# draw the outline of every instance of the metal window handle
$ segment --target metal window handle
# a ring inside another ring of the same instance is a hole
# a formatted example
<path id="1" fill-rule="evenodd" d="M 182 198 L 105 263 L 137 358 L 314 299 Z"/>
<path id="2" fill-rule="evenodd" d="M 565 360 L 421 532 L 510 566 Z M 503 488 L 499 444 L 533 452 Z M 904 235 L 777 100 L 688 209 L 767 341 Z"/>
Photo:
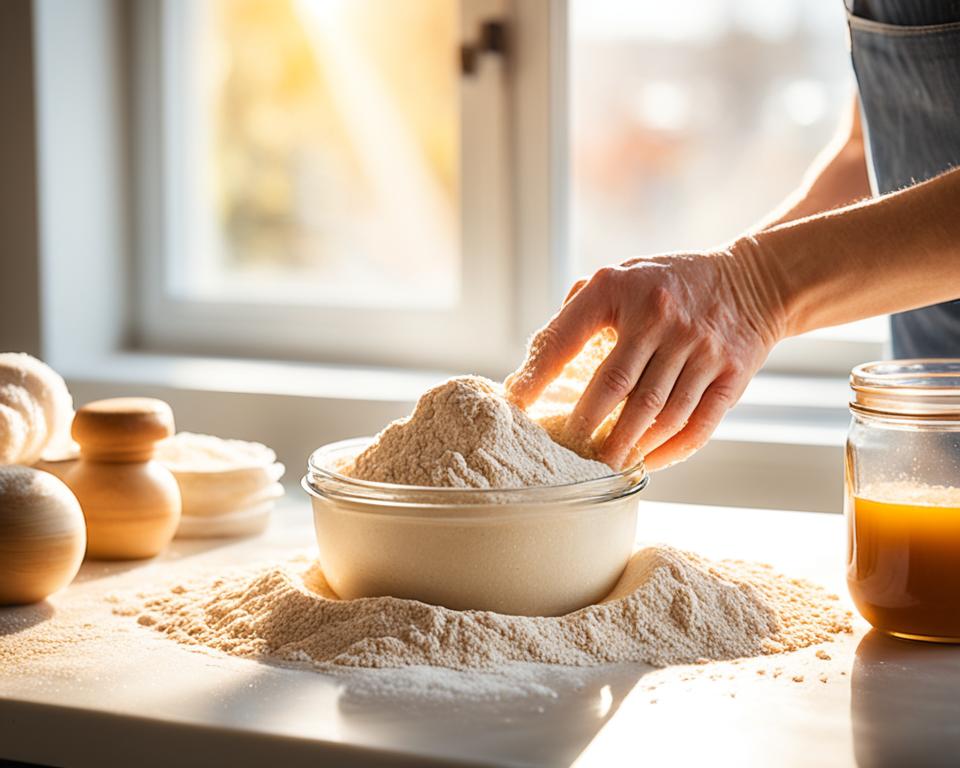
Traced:
<path id="1" fill-rule="evenodd" d="M 465 76 L 472 76 L 477 72 L 480 56 L 486 54 L 505 55 L 507 48 L 507 32 L 505 23 L 498 19 L 488 19 L 481 23 L 478 39 L 470 42 L 465 42 L 460 45 L 460 63 L 461 73 Z"/>

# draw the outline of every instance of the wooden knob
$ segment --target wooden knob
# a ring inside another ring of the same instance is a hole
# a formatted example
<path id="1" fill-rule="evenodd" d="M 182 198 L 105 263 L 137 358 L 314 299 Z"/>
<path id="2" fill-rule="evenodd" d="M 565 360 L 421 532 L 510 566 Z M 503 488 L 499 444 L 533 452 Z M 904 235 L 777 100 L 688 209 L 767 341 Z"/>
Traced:
<path id="1" fill-rule="evenodd" d="M 174 434 L 174 415 L 169 405 L 161 400 L 150 398 L 126 397 L 89 402 L 77 411 L 72 426 L 72 437 L 80 444 L 82 456 L 105 461 L 145 461 L 153 455 L 155 443 Z"/>

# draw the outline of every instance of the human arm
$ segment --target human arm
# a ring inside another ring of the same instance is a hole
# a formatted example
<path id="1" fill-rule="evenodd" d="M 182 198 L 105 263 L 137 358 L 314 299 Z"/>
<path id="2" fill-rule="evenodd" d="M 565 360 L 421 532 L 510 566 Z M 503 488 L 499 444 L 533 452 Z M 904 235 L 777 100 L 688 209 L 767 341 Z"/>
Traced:
<path id="1" fill-rule="evenodd" d="M 533 338 L 526 363 L 507 380 L 508 395 L 521 406 L 531 403 L 598 329 L 611 326 L 617 333 L 618 344 L 597 371 L 573 411 L 568 428 L 575 435 L 589 435 L 620 402 L 626 400 L 619 421 L 601 448 L 600 458 L 619 467 L 641 452 L 651 470 L 684 459 L 705 443 L 728 408 L 732 407 L 777 340 L 814 329 L 948 300 L 960 296 L 960 168 L 901 191 L 771 227 L 739 239 L 726 248 L 710 253 L 675 254 L 632 260 L 619 267 L 604 268 L 575 290 L 560 312 Z"/>

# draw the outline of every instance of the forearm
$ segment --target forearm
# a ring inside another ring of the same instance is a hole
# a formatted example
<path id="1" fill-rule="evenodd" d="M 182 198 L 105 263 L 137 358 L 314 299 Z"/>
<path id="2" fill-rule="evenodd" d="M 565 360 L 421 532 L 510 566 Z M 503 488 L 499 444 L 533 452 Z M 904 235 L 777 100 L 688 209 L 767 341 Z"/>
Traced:
<path id="1" fill-rule="evenodd" d="M 960 297 L 960 168 L 902 191 L 768 229 L 738 241 L 732 248 L 756 274 L 777 305 L 781 336 L 791 336 L 817 328 L 835 325 L 880 314 L 902 311 Z"/>

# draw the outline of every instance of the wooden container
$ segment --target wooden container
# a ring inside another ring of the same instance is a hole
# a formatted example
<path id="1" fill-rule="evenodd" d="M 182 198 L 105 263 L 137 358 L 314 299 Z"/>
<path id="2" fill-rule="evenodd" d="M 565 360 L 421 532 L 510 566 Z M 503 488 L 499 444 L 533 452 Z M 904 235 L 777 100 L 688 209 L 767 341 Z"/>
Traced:
<path id="1" fill-rule="evenodd" d="M 181 497 L 174 475 L 153 458 L 156 443 L 174 434 L 173 412 L 164 401 L 147 398 L 118 398 L 89 403 L 78 411 L 72 424 L 72 436 L 80 446 L 81 458 L 64 476 L 64 480 L 78 498 L 87 524 L 87 556 L 96 559 L 135 559 L 151 557 L 159 553 L 174 536 L 181 515 Z"/>
<path id="2" fill-rule="evenodd" d="M 86 538 L 83 515 L 76 499 L 65 484 L 52 475 L 29 467 L 12 465 L 0 467 L 0 604 L 25 604 L 39 601 L 69 584 L 77 573 L 83 558 Z"/>

